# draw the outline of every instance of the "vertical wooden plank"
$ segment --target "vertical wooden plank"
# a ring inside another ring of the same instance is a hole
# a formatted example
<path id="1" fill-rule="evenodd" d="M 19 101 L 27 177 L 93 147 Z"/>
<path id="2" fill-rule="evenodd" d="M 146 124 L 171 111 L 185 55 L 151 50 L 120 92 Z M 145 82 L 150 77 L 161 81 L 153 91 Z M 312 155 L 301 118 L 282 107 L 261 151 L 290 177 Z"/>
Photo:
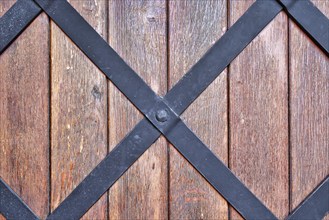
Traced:
<path id="1" fill-rule="evenodd" d="M 167 83 L 167 51 L 166 44 L 167 40 L 166 33 L 166 1 L 162 0 L 158 1 L 140 0 L 117 0 L 113 1 L 109 1 L 109 40 L 110 44 L 118 53 L 151 87 L 157 93 L 163 95 L 166 93 Z M 110 219 L 167 219 L 167 145 L 164 138 L 160 138 L 120 179 L 110 190 L 109 203 L 109 215 Z M 109 114 L 109 130 L 110 134 L 109 143 L 111 150 L 128 133 L 141 118 L 140 114 L 118 90 L 110 83 L 109 90 L 109 101 L 110 105 Z"/>
<path id="2" fill-rule="evenodd" d="M 230 150 L 229 155 L 230 167 L 233 171 L 252 192 L 280 219 L 284 218 L 288 213 L 289 201 L 288 197 L 289 193 L 289 173 L 288 150 L 288 64 L 287 57 L 288 53 L 287 32 L 288 27 L 286 14 L 282 11 L 230 65 L 229 83 L 230 117 Z M 230 25 L 232 25 L 248 8 L 255 0 L 241 1 L 230 0 Z M 233 208 L 231 215 L 232 219 L 240 219 L 239 215 Z"/>
<path id="3" fill-rule="evenodd" d="M 199 1 L 180 0 L 182 1 L 169 1 L 169 83 L 171 87 L 181 78 L 226 31 L 227 23 L 227 0 Z M 170 153 L 170 219 L 228 219 L 228 207 L 226 201 L 205 181 L 201 175 L 197 173 L 185 159 L 171 146 Z M 225 163 L 227 163 L 227 139 L 227 74 L 225 70 L 189 108 L 184 112 L 182 117 L 188 125 L 207 146 Z"/>
<path id="4" fill-rule="evenodd" d="M 51 26 L 51 58 L 52 62 L 51 69 L 51 208 L 53 211 L 83 179 L 105 156 L 107 152 L 107 82 L 105 77 L 56 25 L 52 21 Z M 106 39 L 107 35 L 107 18 L 106 1 L 102 0 L 87 0 L 83 1 L 70 1 L 74 8 L 94 27 L 96 31 Z M 84 215 L 83 219 L 107 219 L 107 196 L 105 195 Z"/>
<path id="5" fill-rule="evenodd" d="M 0 175 L 13 189 L 31 208 L 38 216 L 43 217 L 47 216 L 49 207 L 48 204 L 49 155 L 48 151 L 49 143 L 49 25 L 47 16 L 42 13 L 18 38 L 0 57 Z M 0 17 L 4 14 L 15 1 L 0 1 Z"/>
<path id="6" fill-rule="evenodd" d="M 289 21 L 290 33 L 290 112 L 291 156 L 291 210 L 297 207 L 305 198 L 329 173 L 329 109 L 329 60 L 324 54 L 293 21 Z M 316 6 L 329 18 L 329 2 L 321 0 L 313 0 Z"/>

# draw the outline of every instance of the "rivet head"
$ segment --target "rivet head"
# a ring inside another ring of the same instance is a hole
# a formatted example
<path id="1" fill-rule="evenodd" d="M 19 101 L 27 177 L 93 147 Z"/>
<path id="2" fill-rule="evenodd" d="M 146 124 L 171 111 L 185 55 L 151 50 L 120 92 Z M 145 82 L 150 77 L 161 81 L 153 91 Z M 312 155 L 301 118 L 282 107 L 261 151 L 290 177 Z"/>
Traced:
<path id="1" fill-rule="evenodd" d="M 168 117 L 168 114 L 166 110 L 158 110 L 156 114 L 156 117 L 157 121 L 162 122 L 163 122 L 167 121 Z"/>

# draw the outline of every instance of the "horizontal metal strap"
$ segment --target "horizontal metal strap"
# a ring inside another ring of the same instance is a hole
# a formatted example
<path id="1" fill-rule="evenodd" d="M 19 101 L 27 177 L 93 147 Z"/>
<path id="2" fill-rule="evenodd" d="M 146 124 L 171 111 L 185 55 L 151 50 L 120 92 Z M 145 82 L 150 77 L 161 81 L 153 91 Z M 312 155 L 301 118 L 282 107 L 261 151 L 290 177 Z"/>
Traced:
<path id="1" fill-rule="evenodd" d="M 13 190 L 0 178 L 0 213 L 7 219 L 26 219 L 37 220 L 39 219 L 30 209 Z"/>
<path id="2" fill-rule="evenodd" d="M 32 1 L 22 0 L 18 0 L 0 19 L 0 56 L 10 44 L 41 12 L 41 8 Z"/>
<path id="3" fill-rule="evenodd" d="M 329 177 L 328 175 L 317 188 L 293 211 L 293 213 L 288 216 L 287 220 L 322 220 L 329 211 Z"/>

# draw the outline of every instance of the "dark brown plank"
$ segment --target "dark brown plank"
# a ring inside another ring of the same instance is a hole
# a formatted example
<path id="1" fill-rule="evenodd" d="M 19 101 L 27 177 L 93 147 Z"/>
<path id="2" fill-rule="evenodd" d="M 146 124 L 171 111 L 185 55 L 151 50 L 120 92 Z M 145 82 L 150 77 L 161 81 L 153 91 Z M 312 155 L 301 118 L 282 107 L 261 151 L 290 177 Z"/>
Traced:
<path id="1" fill-rule="evenodd" d="M 288 50 L 287 43 L 287 16 L 282 11 L 231 64 L 229 71 L 229 82 L 230 140 L 230 150 L 229 155 L 230 167 L 233 171 L 242 181 L 278 218 L 282 219 L 288 214 L 289 208 L 289 190 L 288 135 L 288 67 L 287 54 Z M 254 2 L 253 0 L 243 1 L 230 0 L 230 24 L 234 23 L 247 9 Z M 231 218 L 236 219 L 240 218 L 237 212 L 232 209 Z"/>
<path id="2" fill-rule="evenodd" d="M 291 144 L 291 210 L 300 204 L 305 198 L 329 173 L 329 112 L 329 60 L 325 55 L 303 32 L 293 21 L 289 21 L 290 33 L 290 114 L 291 126 L 290 124 Z M 329 18 L 329 2 L 321 0 L 314 0 L 315 5 Z"/>
<path id="3" fill-rule="evenodd" d="M 52 21 L 51 26 L 51 57 L 52 61 L 51 72 L 51 186 L 51 209 L 54 210 L 59 204 L 105 156 L 107 152 L 107 82 L 105 77 L 73 43 L 68 38 Z M 106 39 L 107 35 L 107 17 L 106 2 L 103 0 L 88 0 L 83 1 L 70 1 L 73 6 L 95 29 L 99 33 Z M 105 195 L 82 217 L 85 219 L 107 219 L 107 196 Z"/>
<path id="4" fill-rule="evenodd" d="M 49 205 L 48 201 L 49 153 L 49 54 L 49 29 L 47 16 L 41 14 L 0 57 L 0 170 L 0 175 L 10 186 L 31 208 L 37 215 L 44 218 L 48 213 Z M 4 14 L 15 1 L 0 1 L 0 17 Z"/>
<path id="5" fill-rule="evenodd" d="M 213 44 L 218 39 L 225 33 L 227 25 L 227 3 L 225 0 L 203 1 L 195 1 L 184 0 L 180 1 L 169 1 L 169 79 L 169 84 L 171 88 L 202 56 Z M 226 202 L 191 166 L 172 146 L 170 149 L 170 219 L 228 219 L 228 207 Z M 225 70 L 187 110 L 182 116 L 188 125 L 207 146 L 225 163 L 227 163 L 227 92 L 227 74 Z"/>
<path id="6" fill-rule="evenodd" d="M 166 2 L 162 1 L 136 0 L 132 1 L 128 0 L 117 0 L 115 1 L 109 1 L 109 40 L 110 44 L 118 53 L 152 88 L 156 92 L 162 95 L 166 94 L 167 82 L 167 78 L 166 23 Z M 110 219 L 166 219 L 168 214 L 167 203 L 167 145 L 164 138 L 160 138 L 123 176 L 110 190 L 109 203 L 109 215 Z M 110 105 L 109 114 L 109 130 L 110 134 L 109 141 L 111 150 L 126 135 L 141 118 L 140 114 L 114 86 L 110 83 L 109 90 L 109 101 Z"/>

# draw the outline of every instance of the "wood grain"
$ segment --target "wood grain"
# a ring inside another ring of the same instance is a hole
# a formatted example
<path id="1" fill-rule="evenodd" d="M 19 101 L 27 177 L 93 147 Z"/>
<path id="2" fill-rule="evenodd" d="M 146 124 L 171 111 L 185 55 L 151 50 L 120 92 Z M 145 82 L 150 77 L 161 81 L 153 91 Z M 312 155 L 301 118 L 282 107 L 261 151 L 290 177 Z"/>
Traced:
<path id="1" fill-rule="evenodd" d="M 329 59 L 325 55 L 308 37 L 300 28 L 295 25 L 293 21 L 289 21 L 290 33 L 290 114 L 291 154 L 291 210 L 300 204 L 306 197 L 329 173 L 329 101 Z M 316 0 L 318 1 L 313 1 L 318 8 L 329 18 L 329 1 Z"/>
<path id="2" fill-rule="evenodd" d="M 0 57 L 0 170 L 0 175 L 10 186 L 31 208 L 39 217 L 45 217 L 48 213 L 49 206 L 48 200 L 49 154 L 48 152 L 49 142 L 49 33 L 48 18 L 43 13 L 32 23 Z M 0 17 L 4 14 L 15 1 L 0 1 Z"/>
<path id="3" fill-rule="evenodd" d="M 289 201 L 288 197 L 289 191 L 288 134 L 288 73 L 287 54 L 288 50 L 287 43 L 287 17 L 282 11 L 253 41 L 230 65 L 229 83 L 230 138 L 230 150 L 229 155 L 230 167 L 233 171 L 252 192 L 280 219 L 284 218 L 288 213 Z M 230 24 L 233 24 L 248 8 L 255 1 L 240 1 L 230 0 Z M 236 219 L 240 218 L 236 211 L 232 209 L 231 218 Z"/>
<path id="4" fill-rule="evenodd" d="M 51 208 L 53 211 L 83 179 L 105 156 L 107 152 L 107 82 L 105 77 L 56 25 L 52 21 L 51 26 L 51 58 L 52 62 L 51 71 L 51 181 Z M 107 36 L 107 18 L 106 1 L 100 0 L 86 0 L 84 1 L 70 1 L 73 6 L 95 29 L 105 40 Z M 105 195 L 84 215 L 83 219 L 107 219 L 107 196 Z"/>
<path id="5" fill-rule="evenodd" d="M 229 74 L 226 69 L 182 116 L 183 120 L 218 157 L 231 168 L 234 172 L 278 218 L 283 219 L 329 174 L 329 74 L 329 60 L 294 22 L 288 20 L 283 11 L 271 23 L 230 65 Z M 53 211 L 60 203 L 128 132 L 143 117 L 52 21 L 50 28 L 48 17 L 42 13 L 0 57 L 0 175 L 32 209 L 40 218 L 46 218 L 50 207 Z M 218 0 L 197 1 L 143 0 L 90 0 L 78 1 L 69 1 L 136 72 L 160 95 L 164 95 L 202 56 L 226 31 L 227 20 L 231 26 L 254 1 Z M 241 219 L 238 213 L 228 206 L 227 202 L 200 176 L 180 154 L 161 137 L 98 202 L 88 212 L 82 219 Z M 329 1 L 311 0 L 325 15 L 329 18 Z M 0 1 L 0 17 L 14 4 L 14 0 Z"/>
<path id="6" fill-rule="evenodd" d="M 136 0 L 132 1 L 128 0 L 123 1 L 117 0 L 115 1 L 109 1 L 109 40 L 110 44 L 118 53 L 148 84 L 157 93 L 163 95 L 166 93 L 167 83 L 167 51 L 166 44 L 167 40 L 166 33 L 166 2 L 162 1 Z M 109 215 L 110 219 L 167 219 L 168 214 L 167 201 L 167 145 L 164 138 L 160 138 L 119 180 L 110 190 L 109 203 Z M 110 83 L 109 90 L 109 101 L 110 105 L 109 114 L 109 130 L 110 134 L 109 143 L 111 150 L 127 134 L 141 118 L 141 115 L 117 89 Z"/>
<path id="7" fill-rule="evenodd" d="M 323 219 L 324 220 L 329 220 L 329 213 L 327 213 Z"/>
<path id="8" fill-rule="evenodd" d="M 227 2 L 223 0 L 219 1 L 193 1 L 184 0 L 180 1 L 169 1 L 169 85 L 171 87 L 183 76 L 222 35 L 226 31 L 227 23 Z M 170 219 L 228 219 L 228 207 L 226 202 L 180 154 L 171 146 L 170 153 Z M 208 147 L 225 163 L 227 163 L 227 133 L 227 74 L 225 70 L 189 108 L 184 112 L 182 117 L 187 124 Z"/>

